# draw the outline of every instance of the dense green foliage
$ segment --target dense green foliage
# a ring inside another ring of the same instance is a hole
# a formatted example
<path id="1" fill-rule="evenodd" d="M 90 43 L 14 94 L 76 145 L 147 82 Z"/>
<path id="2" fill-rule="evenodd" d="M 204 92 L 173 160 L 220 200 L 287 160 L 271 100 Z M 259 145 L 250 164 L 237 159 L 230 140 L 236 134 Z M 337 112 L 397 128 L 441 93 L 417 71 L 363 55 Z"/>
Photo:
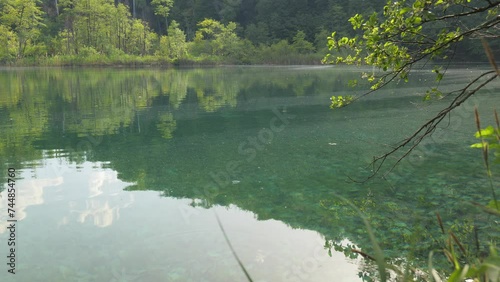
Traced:
<path id="1" fill-rule="evenodd" d="M 337 32 L 333 32 L 328 41 L 329 48 L 340 52 L 334 55 L 327 54 L 323 61 L 327 63 L 365 65 L 369 65 L 381 71 L 364 72 L 362 77 L 372 83 L 371 92 L 395 80 L 402 80 L 407 81 L 411 70 L 431 62 L 437 63 L 433 70 L 436 76 L 436 82 L 440 81 L 446 71 L 444 62 L 453 58 L 462 61 L 466 61 L 477 56 L 479 52 L 485 61 L 487 56 L 492 63 L 494 50 L 498 50 L 500 34 L 497 27 L 500 23 L 500 1 L 446 0 L 415 0 L 413 1 L 388 1 L 381 13 L 374 12 L 370 15 L 356 14 L 348 20 L 357 33 L 353 36 L 343 36 Z M 435 86 L 428 90 L 425 98 L 429 99 L 433 96 L 442 97 L 443 93 Z M 466 93 L 467 88 L 478 89 L 471 82 L 463 91 L 459 101 L 465 101 L 474 91 L 470 94 Z M 485 77 L 490 81 L 499 75 L 493 71 L 489 71 L 481 75 L 478 79 Z M 345 103 L 336 105 L 332 103 L 333 107 L 346 105 Z M 484 52 L 483 46 L 487 50 L 488 56 Z M 333 96 L 332 101 L 337 100 Z M 493 44 L 493 48 L 488 47 Z"/>
<path id="2" fill-rule="evenodd" d="M 159 64 L 180 63 L 184 64 L 243 63 L 318 63 L 326 49 L 327 30 L 343 26 L 348 14 L 353 12 L 359 1 L 353 1 L 345 4 L 341 1 L 246 1 L 242 0 L 214 1 L 137 0 L 131 1 L 91 0 L 87 1 L 79 0 L 0 0 L 0 37 L 5 38 L 0 45 L 0 64 L 48 64 L 52 65 L 83 64 Z M 373 11 L 372 5 L 368 5 L 368 10 Z M 331 12 L 337 15 L 333 20 Z"/>
<path id="3" fill-rule="evenodd" d="M 137 0 L 130 1 L 92 0 L 0 0 L 0 34 L 4 39 L 0 44 L 0 63 L 65 65 L 70 64 L 151 64 L 180 63 L 184 64 L 227 63 L 273 63 L 282 64 L 319 63 L 323 53 L 327 53 L 327 38 L 333 29 L 338 36 L 354 36 L 359 33 L 348 28 L 347 20 L 356 13 L 367 15 L 377 12 L 383 13 L 384 0 L 371 1 L 361 0 L 342 1 L 338 0 L 293 1 L 283 0 L 213 0 L 209 1 Z M 478 42 L 459 46 L 458 50 L 472 54 L 468 59 L 477 59 L 477 48 Z M 366 20 L 361 16 L 356 16 L 353 24 L 358 25 Z M 424 18 L 420 15 L 412 18 L 417 21 Z M 403 17 L 409 12 L 401 9 Z M 363 29 L 368 29 L 370 25 L 363 25 Z"/>

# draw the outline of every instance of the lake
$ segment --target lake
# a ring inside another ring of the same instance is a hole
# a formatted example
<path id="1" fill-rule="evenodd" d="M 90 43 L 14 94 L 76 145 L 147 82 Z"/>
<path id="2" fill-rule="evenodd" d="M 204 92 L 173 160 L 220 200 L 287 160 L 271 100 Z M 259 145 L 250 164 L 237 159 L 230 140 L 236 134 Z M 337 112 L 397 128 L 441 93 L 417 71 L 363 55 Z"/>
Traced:
<path id="1" fill-rule="evenodd" d="M 373 255 L 373 248 L 360 214 L 349 205 L 355 205 L 368 220 L 386 256 L 396 263 L 403 263 L 409 259 L 424 268 L 430 251 L 441 249 L 435 240 L 442 233 L 435 217 L 439 213 L 446 228 L 452 230 L 465 242 L 473 242 L 476 235 L 485 243 L 498 239 L 500 228 L 494 218 L 478 211 L 471 202 L 486 204 L 492 198 L 480 150 L 468 148 L 475 142 L 474 106 L 479 108 L 483 126 L 493 123 L 493 111 L 500 103 L 498 79 L 470 99 L 441 124 L 434 134 L 389 173 L 398 156 L 389 158 L 378 174 L 366 181 L 372 174 L 371 161 L 405 138 L 451 101 L 450 97 L 423 102 L 423 93 L 436 84 L 432 72 L 423 70 L 413 72 L 408 83 L 395 83 L 344 108 L 332 110 L 329 106 L 331 96 L 361 94 L 368 89 L 362 82 L 358 88 L 347 87 L 349 80 L 359 79 L 362 69 L 342 67 L 273 67 L 256 66 L 193 69 L 49 68 L 0 68 L 0 182 L 2 189 L 0 201 L 0 281 L 248 281 L 231 248 L 254 281 L 361 281 L 361 277 L 375 272 L 372 266 L 350 252 L 351 247 Z M 447 78 L 439 83 L 442 90 L 452 91 L 489 67 L 459 67 L 448 69 Z M 16 189 L 14 195 L 7 194 L 10 188 Z M 441 255 L 435 254 L 437 266 Z"/>

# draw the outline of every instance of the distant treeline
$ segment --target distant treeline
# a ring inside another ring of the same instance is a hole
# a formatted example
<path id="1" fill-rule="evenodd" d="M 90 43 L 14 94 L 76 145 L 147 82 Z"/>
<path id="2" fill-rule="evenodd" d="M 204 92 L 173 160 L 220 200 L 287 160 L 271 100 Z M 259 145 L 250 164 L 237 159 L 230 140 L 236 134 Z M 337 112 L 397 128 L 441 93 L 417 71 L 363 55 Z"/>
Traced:
<path id="1" fill-rule="evenodd" d="M 353 0 L 347 1 L 333 0 L 176 0 L 24 0 L 0 0 L 0 63 L 20 65 L 57 65 L 158 64 L 162 65 L 177 64 L 187 65 L 210 64 L 318 64 L 327 52 L 327 37 L 335 30 L 338 34 L 353 35 L 348 19 L 356 13 L 371 13 L 382 10 L 385 0 Z M 477 43 L 466 43 L 460 51 L 467 52 L 469 60 L 478 57 L 472 50 L 482 50 L 474 47 Z"/>

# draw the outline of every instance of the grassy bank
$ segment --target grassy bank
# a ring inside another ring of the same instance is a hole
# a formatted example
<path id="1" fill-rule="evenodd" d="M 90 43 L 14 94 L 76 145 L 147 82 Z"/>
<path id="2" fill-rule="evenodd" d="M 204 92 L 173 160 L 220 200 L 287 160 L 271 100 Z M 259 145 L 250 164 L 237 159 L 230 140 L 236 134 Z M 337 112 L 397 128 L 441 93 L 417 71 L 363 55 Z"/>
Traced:
<path id="1" fill-rule="evenodd" d="M 126 54 L 118 56 L 111 56 L 103 54 L 94 54 L 90 55 L 58 55 L 54 56 L 21 58 L 0 64 L 3 66 L 19 67 L 38 66 L 122 66 L 127 67 L 150 66 L 168 67 L 177 66 L 212 66 L 229 64 L 236 65 L 317 65 L 321 64 L 322 54 L 299 54 L 292 56 L 284 54 L 278 56 L 268 55 L 244 59 L 234 58 L 227 58 L 212 56 L 206 56 L 185 58 L 173 60 L 160 56 L 151 55 L 139 56 Z"/>

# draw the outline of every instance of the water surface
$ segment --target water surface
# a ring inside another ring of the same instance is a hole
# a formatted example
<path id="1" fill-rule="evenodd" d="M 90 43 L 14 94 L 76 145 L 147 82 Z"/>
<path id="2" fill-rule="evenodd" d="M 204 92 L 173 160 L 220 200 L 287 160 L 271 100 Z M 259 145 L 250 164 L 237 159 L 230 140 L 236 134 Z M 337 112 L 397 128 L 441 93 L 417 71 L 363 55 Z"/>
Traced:
<path id="1" fill-rule="evenodd" d="M 352 258 L 347 251 L 353 247 L 370 253 L 371 245 L 359 215 L 338 196 L 347 198 L 367 216 L 386 254 L 393 259 L 412 257 L 425 261 L 429 251 L 436 247 L 431 236 L 440 233 L 434 214 L 439 211 L 446 225 L 467 240 L 471 235 L 470 226 L 478 227 L 481 238 L 498 238 L 498 225 L 485 215 L 477 214 L 470 202 L 486 203 L 491 197 L 479 152 L 468 148 L 474 141 L 473 108 L 478 105 L 485 124 L 492 121 L 492 110 L 498 103 L 499 82 L 495 82 L 458 109 L 437 132 L 387 176 L 378 175 L 369 181 L 358 184 L 350 179 L 362 180 L 371 175 L 370 161 L 404 138 L 449 102 L 449 98 L 422 103 L 422 95 L 434 83 L 432 75 L 424 71 L 413 73 L 411 82 L 392 85 L 348 107 L 333 111 L 328 108 L 330 95 L 362 94 L 363 88 L 355 90 L 347 87 L 348 81 L 360 77 L 360 69 L 335 67 L 225 67 L 221 68 L 172 70 L 88 69 L 0 69 L 0 156 L 1 182 L 6 189 L 7 168 L 16 168 L 17 275 L 8 275 L 6 264 L 2 263 L 1 280 L 14 281 L 246 281 L 245 277 L 231 251 L 217 222 L 218 217 L 235 251 L 255 281 L 360 281 L 358 275 L 372 271 L 361 260 Z M 449 77 L 439 85 L 445 90 L 452 90 L 481 72 L 481 68 L 448 70 Z M 0 240 L 5 242 L 9 235 L 7 220 L 7 189 L 0 200 Z M 1 257 L 5 258 L 9 247 L 4 243 L 0 247 Z"/>

